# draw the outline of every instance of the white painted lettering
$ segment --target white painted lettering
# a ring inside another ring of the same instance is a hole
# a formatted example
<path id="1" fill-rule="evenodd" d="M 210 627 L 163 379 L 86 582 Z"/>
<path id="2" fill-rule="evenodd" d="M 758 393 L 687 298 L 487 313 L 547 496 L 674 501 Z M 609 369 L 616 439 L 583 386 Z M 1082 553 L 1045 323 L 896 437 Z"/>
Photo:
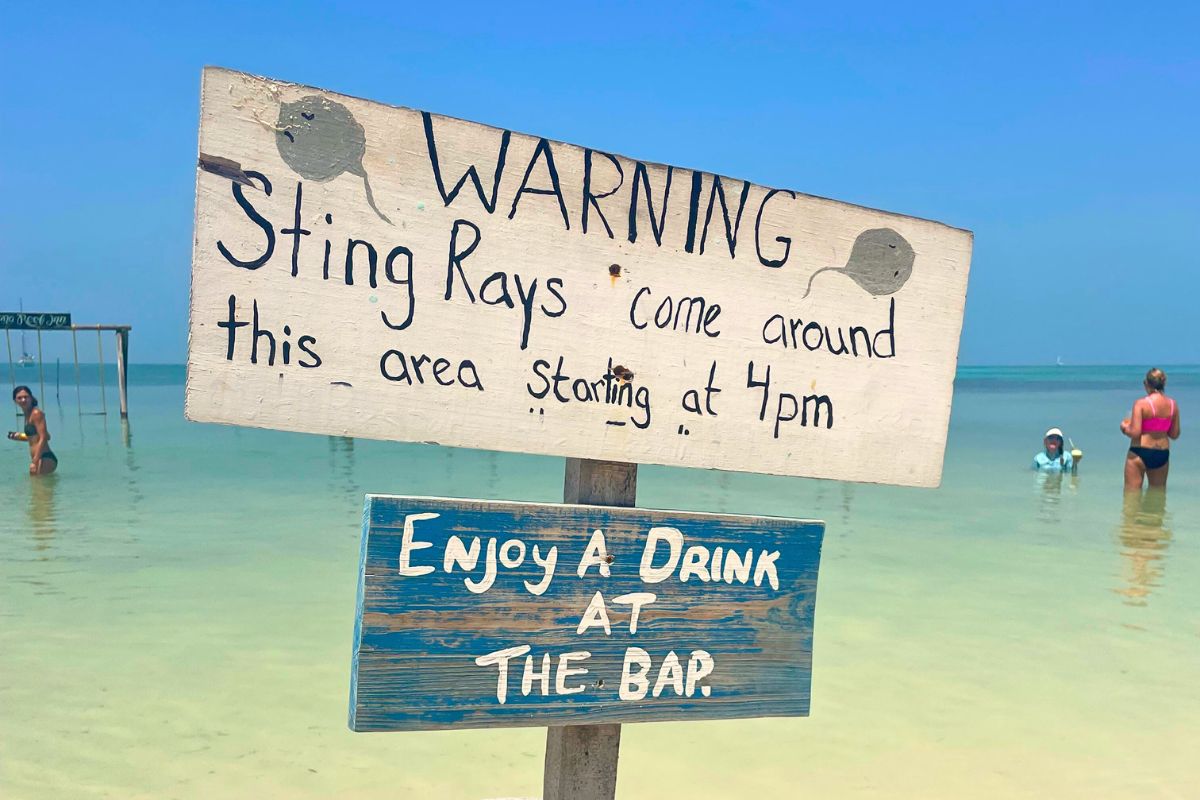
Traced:
<path id="1" fill-rule="evenodd" d="M 452 535 L 448 541 L 444 553 L 443 569 L 447 574 L 451 573 L 456 565 L 465 571 L 475 570 L 480 552 L 480 542 L 478 537 L 473 537 L 469 549 L 465 547 L 461 539 L 456 535 Z"/>
<path id="2" fill-rule="evenodd" d="M 522 645 L 499 650 L 476 658 L 475 663 L 479 666 L 486 666 L 494 664 L 498 667 L 497 699 L 500 704 L 506 704 L 507 690 L 508 668 L 509 660 L 527 654 L 531 649 L 529 645 Z"/>
<path id="3" fill-rule="evenodd" d="M 659 697 L 668 683 L 672 686 L 677 696 L 684 696 L 684 671 L 678 657 L 674 651 L 670 651 L 664 659 L 660 666 L 658 676 L 653 691 L 653 697 Z"/>
<path id="4" fill-rule="evenodd" d="M 464 582 L 469 591 L 478 594 L 486 592 L 493 584 L 497 575 L 496 554 L 496 543 L 494 538 L 488 538 L 487 552 L 485 564 L 485 575 L 481 581 L 476 581 L 470 578 L 465 578 Z"/>
<path id="5" fill-rule="evenodd" d="M 779 590 L 779 581 L 776 569 L 775 562 L 780 556 L 780 551 L 774 551 L 769 554 L 761 550 L 755 567 L 754 576 L 754 582 L 755 586 L 761 586 L 764 575 L 768 578 L 769 583 L 772 589 Z"/>
<path id="6" fill-rule="evenodd" d="M 656 600 L 656 594 L 647 592 L 636 592 L 622 595 L 613 599 L 612 603 L 623 605 L 631 605 L 631 613 L 629 630 L 631 634 L 636 634 L 638 625 L 640 611 L 643 606 L 652 603 Z"/>
<path id="7" fill-rule="evenodd" d="M 539 547 L 536 543 L 532 548 L 532 559 L 543 571 L 543 578 L 536 584 L 527 581 L 523 581 L 527 591 L 536 596 L 544 594 L 550 584 L 554 574 L 557 562 L 558 550 L 557 546 L 552 546 L 546 558 L 542 560 Z"/>
<path id="8" fill-rule="evenodd" d="M 637 647 L 628 647 L 623 662 L 621 682 L 619 689 L 619 699 L 624 700 L 642 700 L 648 691 L 649 683 L 646 675 L 651 665 L 651 660 L 647 651 Z M 635 664 L 637 668 L 636 672 L 630 670 Z"/>
<path id="9" fill-rule="evenodd" d="M 430 512 L 423 512 L 412 514 L 406 514 L 403 526 L 402 539 L 398 562 L 398 572 L 400 576 L 413 577 L 428 574 L 434 571 L 434 566 L 411 566 L 411 556 L 413 551 L 428 548 L 433 546 L 431 542 L 414 541 L 414 524 L 418 521 L 438 518 L 441 514 Z"/>
<path id="10" fill-rule="evenodd" d="M 601 591 L 596 591 L 581 619 L 576 631 L 578 635 L 593 627 L 602 626 L 606 635 L 611 635 L 610 621 Z"/>
<path id="11" fill-rule="evenodd" d="M 745 552 L 744 556 L 731 549 L 726 554 L 722 580 L 731 585 L 735 580 L 744 585 L 749 581 L 753 559 L 753 551 L 749 547 Z"/>
<path id="12" fill-rule="evenodd" d="M 592 534 L 584 554 L 577 569 L 577 575 L 581 578 L 586 575 L 588 567 L 594 565 L 598 566 L 599 574 L 606 578 L 610 576 L 610 568 L 607 558 L 607 553 L 605 537 L 602 529 L 595 529 Z"/>
<path id="13" fill-rule="evenodd" d="M 710 580 L 709 572 L 706 566 L 709 556 L 709 548 L 699 545 L 688 546 L 684 554 L 683 563 L 680 569 L 680 582 L 686 582 L 693 575 L 699 578 L 703 583 Z"/>
<path id="14" fill-rule="evenodd" d="M 572 676 L 587 674 L 588 670 L 584 668 L 569 668 L 570 661 L 583 661 L 589 659 L 592 654 L 588 651 L 573 651 L 559 655 L 555 689 L 558 695 L 568 695 L 583 692 L 586 686 L 582 684 L 570 687 L 566 686 L 566 680 Z"/>
<path id="15" fill-rule="evenodd" d="M 527 697 L 532 689 L 533 680 L 540 681 L 542 697 L 548 695 L 550 690 L 549 683 L 552 660 L 550 654 L 546 653 L 542 658 L 541 670 L 537 671 L 533 667 L 534 658 L 531 654 L 526 656 L 522 681 L 522 694 Z"/>
<path id="16" fill-rule="evenodd" d="M 653 527 L 649 530 L 641 561 L 639 573 L 642 581 L 646 583 L 658 583 L 664 581 L 673 573 L 681 555 L 683 539 L 682 532 L 675 528 L 665 527 Z M 665 541 L 670 549 L 670 555 L 668 561 L 661 567 L 653 567 L 655 552 L 660 541 Z"/>
<path id="17" fill-rule="evenodd" d="M 526 547 L 523 541 L 519 539 L 508 539 L 500 549 L 499 557 L 501 564 L 505 567 L 511 569 L 517 568 L 523 563 L 526 552 Z M 516 549 L 517 555 L 509 555 L 512 549 Z"/>
<path id="18" fill-rule="evenodd" d="M 685 692 L 687 697 L 693 697 L 696 687 L 698 681 L 712 673 L 715 663 L 711 654 L 704 650 L 699 649 L 692 651 L 688 661 Z M 711 687 L 707 684 L 699 687 L 702 696 L 709 697 L 711 693 Z"/>

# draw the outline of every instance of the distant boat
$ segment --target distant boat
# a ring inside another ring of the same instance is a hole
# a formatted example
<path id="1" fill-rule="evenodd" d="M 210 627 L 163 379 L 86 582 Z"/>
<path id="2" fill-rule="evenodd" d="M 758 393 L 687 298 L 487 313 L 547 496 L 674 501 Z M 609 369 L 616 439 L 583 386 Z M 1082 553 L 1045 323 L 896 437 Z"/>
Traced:
<path id="1" fill-rule="evenodd" d="M 1065 361 L 1064 363 L 1063 359 L 1061 355 L 1057 356 L 1056 363 L 1057 366 L 1065 366 Z"/>

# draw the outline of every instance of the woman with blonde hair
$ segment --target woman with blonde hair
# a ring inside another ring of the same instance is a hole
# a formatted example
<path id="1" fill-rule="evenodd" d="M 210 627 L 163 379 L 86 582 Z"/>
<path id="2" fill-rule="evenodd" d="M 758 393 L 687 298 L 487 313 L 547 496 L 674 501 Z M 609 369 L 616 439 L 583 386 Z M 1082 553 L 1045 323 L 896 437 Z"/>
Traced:
<path id="1" fill-rule="evenodd" d="M 1169 469 L 1170 441 L 1180 436 L 1180 412 L 1175 400 L 1164 393 L 1167 376 L 1161 369 L 1154 368 L 1147 372 L 1144 382 L 1146 396 L 1135 401 L 1130 416 L 1121 422 L 1121 431 L 1132 440 L 1125 463 L 1124 480 L 1126 491 L 1137 491 L 1142 488 L 1143 478 L 1151 488 L 1165 488 Z"/>

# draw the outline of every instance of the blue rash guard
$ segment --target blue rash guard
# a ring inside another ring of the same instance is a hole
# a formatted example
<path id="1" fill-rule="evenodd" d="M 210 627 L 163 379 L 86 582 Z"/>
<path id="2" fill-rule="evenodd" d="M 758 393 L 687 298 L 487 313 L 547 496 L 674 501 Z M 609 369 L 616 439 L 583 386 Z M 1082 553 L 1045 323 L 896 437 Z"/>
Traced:
<path id="1" fill-rule="evenodd" d="M 1062 453 L 1061 457 L 1057 457 L 1051 458 L 1044 450 L 1035 456 L 1032 466 L 1034 470 L 1059 471 L 1066 471 L 1073 468 L 1073 458 L 1069 452 Z"/>

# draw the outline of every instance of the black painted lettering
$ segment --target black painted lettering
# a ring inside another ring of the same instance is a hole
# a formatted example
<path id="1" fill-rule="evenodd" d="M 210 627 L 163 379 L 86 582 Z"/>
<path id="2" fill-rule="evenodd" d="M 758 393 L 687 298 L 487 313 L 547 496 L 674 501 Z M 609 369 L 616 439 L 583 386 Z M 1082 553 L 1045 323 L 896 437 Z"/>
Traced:
<path id="1" fill-rule="evenodd" d="M 257 359 L 259 338 L 266 336 L 269 344 L 269 353 L 267 361 L 268 365 L 273 366 L 275 358 L 276 343 L 273 334 L 268 330 L 259 327 L 259 313 L 256 299 L 252 304 L 252 334 L 251 363 L 257 364 L 259 360 Z"/>
<path id="2" fill-rule="evenodd" d="M 702 189 L 703 173 L 697 171 L 692 173 L 691 186 L 688 207 L 688 220 L 685 247 L 686 252 L 693 253 L 695 245 L 695 237 L 699 211 L 699 201 Z"/>
<path id="3" fill-rule="evenodd" d="M 835 329 L 838 335 L 839 341 L 839 349 L 834 350 L 832 339 L 832 333 L 827 325 L 824 330 L 826 346 L 831 354 L 836 355 L 846 354 L 847 350 L 843 330 L 839 327 Z"/>
<path id="4" fill-rule="evenodd" d="M 629 317 L 632 325 L 637 329 L 641 330 L 648 327 L 649 322 L 638 323 L 636 316 L 637 305 L 643 294 L 650 294 L 650 287 L 641 287 L 635 295 L 634 299 L 631 304 Z"/>
<path id="5" fill-rule="evenodd" d="M 462 268 L 462 262 L 474 252 L 481 240 L 481 231 L 476 225 L 464 219 L 456 219 L 453 224 L 450 239 L 444 299 L 449 301 L 453 295 L 454 275 L 456 269 L 471 302 L 475 303 L 475 296 Z M 460 225 L 470 228 L 473 234 L 473 238 L 469 245 L 459 248 L 458 239 Z"/>
<path id="6" fill-rule="evenodd" d="M 397 350 L 388 350 L 381 356 L 380 363 L 380 371 L 382 376 L 389 381 L 398 382 L 405 382 L 411 385 L 412 381 L 409 375 L 406 358 L 402 352 Z M 394 373 L 388 371 L 388 363 L 389 357 L 398 363 L 399 371 Z"/>
<path id="7" fill-rule="evenodd" d="M 713 406 L 713 395 L 719 393 L 723 390 L 715 386 L 715 379 L 717 368 L 717 362 L 714 360 L 711 365 L 705 389 L 705 409 L 709 415 L 714 416 L 718 415 Z"/>
<path id="8" fill-rule="evenodd" d="M 307 363 L 302 359 L 297 362 L 300 367 L 305 368 L 316 368 L 320 366 L 323 360 L 320 357 L 309 345 L 316 345 L 317 341 L 315 337 L 308 335 L 304 335 L 299 338 L 297 342 L 297 347 L 306 355 L 313 359 L 312 363 Z"/>
<path id="9" fill-rule="evenodd" d="M 771 344 L 782 342 L 786 349 L 787 343 L 786 324 L 783 316 L 779 314 L 774 314 L 765 321 L 763 328 L 762 336 L 764 343 Z"/>
<path id="10" fill-rule="evenodd" d="M 731 222 L 722 179 L 714 174 L 700 244 L 700 254 L 704 254 L 708 231 L 714 208 L 715 201 L 719 199 L 723 220 L 725 236 L 731 259 L 735 256 L 737 238 L 750 186 L 747 181 L 743 181 L 743 186 L 739 199 L 735 221 Z"/>
<path id="11" fill-rule="evenodd" d="M 857 326 L 850 326 L 849 333 L 852 352 L 855 357 L 859 356 L 858 342 L 855 335 L 860 333 L 863 341 L 863 348 L 868 358 L 872 353 L 871 348 L 870 335 L 865 327 Z"/>
<path id="12" fill-rule="evenodd" d="M 822 329 L 819 323 L 811 322 L 804 326 L 801 336 L 801 340 L 805 347 L 811 351 L 819 350 L 823 342 L 823 336 Z M 809 339 L 809 333 L 813 331 L 816 332 L 818 338 L 815 344 L 811 343 Z"/>
<path id="13" fill-rule="evenodd" d="M 413 282 L 413 254 L 407 247 L 397 246 L 390 251 L 385 261 L 385 277 L 390 284 L 405 286 L 407 295 L 406 302 L 407 313 L 403 321 L 397 324 L 392 322 L 385 311 L 381 310 L 381 319 L 386 326 L 393 330 L 404 330 L 413 322 L 415 308 L 415 296 Z M 395 272 L 395 262 L 400 257 L 404 258 L 405 266 L 401 277 L 397 278 Z"/>
<path id="14" fill-rule="evenodd" d="M 538 282 L 536 278 L 530 283 L 527 292 L 519 274 L 514 272 L 513 279 L 523 308 L 522 330 L 520 344 L 520 349 L 527 349 L 531 326 L 533 304 L 536 294 Z"/>
<path id="15" fill-rule="evenodd" d="M 642 411 L 644 415 L 641 420 L 631 417 L 631 420 L 636 427 L 643 430 L 649 427 L 651 420 L 651 408 L 649 387 L 645 386 L 638 386 L 634 398 L 637 408 Z"/>
<path id="16" fill-rule="evenodd" d="M 479 300 L 488 305 L 504 305 L 510 308 L 514 308 L 515 304 L 508 289 L 508 276 L 503 270 L 494 273 L 484 280 L 479 289 Z M 494 296 L 489 297 L 489 290 L 494 287 L 498 287 L 497 291 L 490 293 Z"/>
<path id="17" fill-rule="evenodd" d="M 439 357 L 433 363 L 433 376 L 436 382 L 444 386 L 449 386 L 454 384 L 454 378 L 443 379 L 443 375 L 450 368 L 450 363 L 447 359 Z"/>
<path id="18" fill-rule="evenodd" d="M 583 201 L 582 205 L 581 226 L 583 234 L 588 233 L 589 209 L 594 208 L 602 223 L 609 238 L 614 238 L 612 229 L 597 200 L 613 195 L 623 186 L 624 180 L 623 168 L 617 158 L 607 153 L 584 149 Z M 618 179 L 616 186 L 605 192 L 598 194 L 592 192 L 593 158 L 594 153 L 607 159 L 617 171 Z"/>
<path id="19" fill-rule="evenodd" d="M 355 249 L 360 246 L 366 248 L 369 270 L 369 284 L 371 288 L 377 288 L 377 272 L 378 260 L 376 248 L 370 243 L 364 240 L 347 239 L 347 244 L 344 279 L 345 285 L 350 286 L 354 284 L 353 276 L 354 256 Z"/>
<path id="20" fill-rule="evenodd" d="M 423 365 L 430 362 L 431 360 L 427 355 L 423 354 L 416 357 L 410 356 L 414 376 L 419 384 L 424 384 L 424 377 L 421 371 Z"/>
<path id="21" fill-rule="evenodd" d="M 549 141 L 541 137 L 536 147 L 525 172 L 521 185 L 514 197 L 510 212 L 509 219 L 514 219 L 519 202 L 524 194 L 552 195 L 556 197 L 566 230 L 570 229 L 567 211 L 561 189 L 560 182 Z M 551 188 L 532 188 L 528 187 L 530 176 L 539 158 L 544 158 L 546 168 L 551 184 Z"/>
<path id="22" fill-rule="evenodd" d="M 637 225 L 639 186 L 645 193 L 645 203 L 652 234 L 657 245 L 661 246 L 666 214 L 674 167 L 668 166 L 661 204 L 661 212 L 656 221 L 653 198 L 646 165 L 641 162 L 636 162 L 632 182 L 628 221 L 628 242 L 636 242 L 638 235 Z"/>
<path id="23" fill-rule="evenodd" d="M 544 399 L 550 390 L 551 384 L 549 376 L 542 371 L 551 367 L 548 361 L 539 358 L 533 362 L 531 369 L 535 376 L 542 379 L 544 386 L 540 391 L 534 389 L 533 385 L 527 382 L 526 387 L 529 394 L 538 399 Z"/>
<path id="24" fill-rule="evenodd" d="M 760 411 L 760 421 L 765 420 L 766 411 L 769 394 L 770 378 L 771 366 L 767 365 L 765 376 L 761 381 L 756 379 L 754 375 L 754 362 L 750 361 L 748 365 L 747 382 L 747 388 L 762 388 L 763 392 L 763 396 Z"/>
<path id="25" fill-rule="evenodd" d="M 231 294 L 228 299 L 228 316 L 226 320 L 217 322 L 218 327 L 227 328 L 227 360 L 232 361 L 235 349 L 236 331 L 237 328 L 246 326 L 250 323 L 243 321 L 238 321 L 236 317 L 236 299 L 235 295 Z"/>
<path id="26" fill-rule="evenodd" d="M 889 312 L 888 327 L 883 329 L 876 333 L 872 340 L 872 345 L 875 357 L 880 358 L 890 358 L 894 357 L 896 353 L 895 336 L 894 330 L 895 326 L 894 318 L 895 314 L 895 297 L 889 299 Z M 886 356 L 882 351 L 880 344 L 880 337 L 885 337 L 888 348 Z"/>
<path id="27" fill-rule="evenodd" d="M 834 423 L 832 402 L 828 395 L 806 395 L 803 399 L 803 409 L 801 417 L 801 425 L 808 426 L 810 404 L 812 411 L 812 426 L 817 427 L 820 423 L 821 407 L 826 408 L 826 429 L 831 429 Z"/>
<path id="28" fill-rule="evenodd" d="M 272 256 L 275 244 L 275 234 L 271 223 L 257 211 L 254 207 L 246 198 L 241 184 L 231 181 L 233 195 L 237 203 L 250 220 L 263 230 L 266 237 L 266 246 L 262 254 L 256 258 L 249 260 L 242 260 L 235 257 L 219 239 L 217 243 L 218 250 L 225 259 L 234 266 L 252 270 L 256 270 L 266 263 Z M 270 197 L 272 190 L 271 183 L 263 174 L 250 170 L 244 171 L 248 177 L 259 180 L 263 185 L 265 194 Z"/>
<path id="29" fill-rule="evenodd" d="M 567 303 L 563 295 L 559 290 L 563 287 L 563 279 L 558 277 L 548 278 L 545 287 L 547 290 L 559 302 L 559 307 L 557 311 L 550 311 L 545 304 L 541 304 L 541 309 L 548 317 L 555 318 L 562 316 L 567 309 Z"/>
<path id="30" fill-rule="evenodd" d="M 790 237 L 778 236 L 774 238 L 776 242 L 784 245 L 784 251 L 782 257 L 777 259 L 770 259 L 765 257 L 762 250 L 761 232 L 763 215 L 767 204 L 776 194 L 786 194 L 794 200 L 796 196 L 794 192 L 787 190 L 781 190 L 773 189 L 764 196 L 756 217 L 755 230 L 755 236 L 756 252 L 760 263 L 769 268 L 778 268 L 784 265 L 789 258 L 792 241 Z"/>
<path id="31" fill-rule="evenodd" d="M 717 319 L 721 312 L 721 308 L 720 304 L 713 303 L 705 312 L 702 327 L 704 334 L 711 338 L 718 338 L 721 332 L 719 329 L 710 329 L 710 327 Z"/>
<path id="32" fill-rule="evenodd" d="M 465 388 L 474 388 L 482 392 L 484 388 L 479 377 L 476 367 L 471 360 L 465 359 L 460 364 L 458 372 L 458 379 L 460 384 Z"/>
<path id="33" fill-rule="evenodd" d="M 298 256 L 301 236 L 310 235 L 311 231 L 302 228 L 301 223 L 302 197 L 302 182 L 297 181 L 296 185 L 293 227 L 280 229 L 281 235 L 292 235 L 293 241 L 291 260 L 291 276 L 295 278 L 298 274 Z"/>
<path id="34" fill-rule="evenodd" d="M 481 203 L 489 214 L 493 213 L 496 207 L 498 190 L 502 177 L 507 151 L 511 137 L 511 131 L 505 130 L 502 134 L 496 164 L 490 198 L 485 197 L 476 165 L 472 163 L 449 192 L 446 191 L 437 152 L 436 143 L 431 115 L 427 112 L 422 112 L 422 117 L 429 159 L 437 188 L 445 206 L 449 206 L 455 199 L 467 180 L 471 180 Z"/>

